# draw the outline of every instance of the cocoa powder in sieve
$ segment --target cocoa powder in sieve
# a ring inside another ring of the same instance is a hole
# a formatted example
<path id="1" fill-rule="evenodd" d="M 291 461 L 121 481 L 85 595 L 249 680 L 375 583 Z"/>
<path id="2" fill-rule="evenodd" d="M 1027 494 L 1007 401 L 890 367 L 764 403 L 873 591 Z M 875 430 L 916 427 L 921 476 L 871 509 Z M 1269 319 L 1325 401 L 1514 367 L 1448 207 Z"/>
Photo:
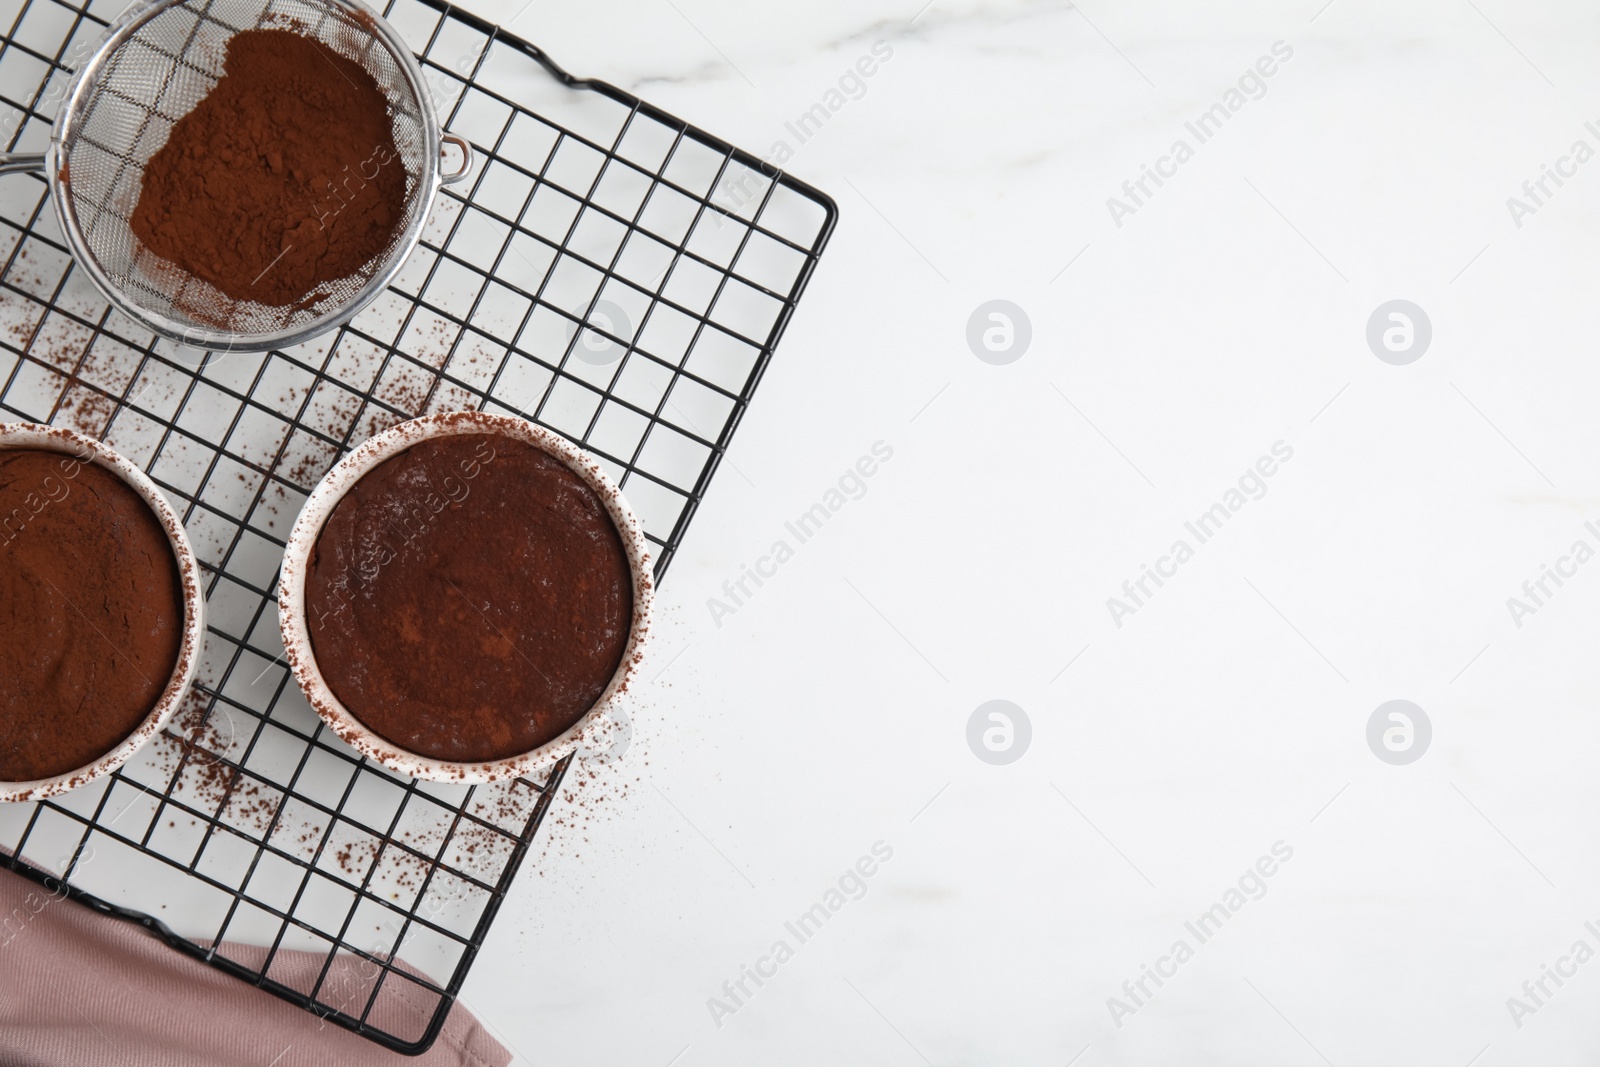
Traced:
<path id="1" fill-rule="evenodd" d="M 408 178 L 396 147 L 386 97 L 372 76 L 359 64 L 308 37 L 282 28 L 244 31 L 228 39 L 223 75 L 197 106 L 174 125 L 164 146 L 148 162 L 131 222 L 133 232 L 149 251 L 208 282 L 229 297 L 278 307 L 309 304 L 331 283 L 354 274 L 388 247 L 403 218 Z"/>
<path id="2" fill-rule="evenodd" d="M 177 562 L 163 527 L 144 500 L 114 474 L 71 456 L 41 450 L 0 450 L 0 780 L 22 782 L 68 773 L 95 761 L 132 733 L 150 712 L 169 681 L 180 653 L 185 617 Z"/>

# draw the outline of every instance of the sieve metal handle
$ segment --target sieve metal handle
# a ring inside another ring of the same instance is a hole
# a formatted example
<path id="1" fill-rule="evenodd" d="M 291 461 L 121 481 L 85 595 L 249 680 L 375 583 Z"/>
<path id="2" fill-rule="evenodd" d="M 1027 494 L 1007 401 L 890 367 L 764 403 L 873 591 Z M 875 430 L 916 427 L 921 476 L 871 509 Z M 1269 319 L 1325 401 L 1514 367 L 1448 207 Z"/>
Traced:
<path id="1" fill-rule="evenodd" d="M 451 185 L 459 182 L 467 177 L 470 172 L 473 161 L 473 152 L 470 144 L 466 139 L 448 132 L 441 132 L 441 141 L 454 146 L 462 153 L 462 161 L 459 169 L 454 172 L 447 172 L 441 171 L 440 181 L 446 185 Z"/>
<path id="2" fill-rule="evenodd" d="M 46 158 L 44 154 L 30 154 L 16 153 L 12 154 L 0 153 L 0 175 L 30 172 L 44 173 L 45 169 L 45 162 Z"/>

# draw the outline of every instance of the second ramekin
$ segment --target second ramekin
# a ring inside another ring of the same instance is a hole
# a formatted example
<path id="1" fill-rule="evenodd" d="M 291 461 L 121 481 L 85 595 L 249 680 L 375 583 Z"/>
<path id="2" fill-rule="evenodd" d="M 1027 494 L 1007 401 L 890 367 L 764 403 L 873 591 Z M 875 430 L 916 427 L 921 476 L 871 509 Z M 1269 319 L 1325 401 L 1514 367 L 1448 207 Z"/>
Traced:
<path id="1" fill-rule="evenodd" d="M 487 783 L 531 774 L 575 750 L 604 751 L 627 725 L 626 715 L 613 715 L 638 668 L 650 624 L 653 581 L 644 531 L 616 486 L 595 461 L 565 439 L 519 418 L 476 412 L 448 412 L 407 421 L 367 440 L 332 468 L 310 495 L 288 539 L 278 586 L 280 627 L 290 669 L 314 710 L 337 735 L 363 755 L 397 773 L 420 779 L 468 783 Z M 439 437 L 487 433 L 524 441 L 562 462 L 599 495 L 621 538 L 633 579 L 633 618 L 629 637 L 618 668 L 594 705 L 562 735 L 531 752 L 492 761 L 472 763 L 446 761 L 409 752 L 368 728 L 335 697 L 318 667 L 311 643 L 304 595 L 309 559 L 325 524 L 347 491 L 372 469 L 423 441 Z"/>

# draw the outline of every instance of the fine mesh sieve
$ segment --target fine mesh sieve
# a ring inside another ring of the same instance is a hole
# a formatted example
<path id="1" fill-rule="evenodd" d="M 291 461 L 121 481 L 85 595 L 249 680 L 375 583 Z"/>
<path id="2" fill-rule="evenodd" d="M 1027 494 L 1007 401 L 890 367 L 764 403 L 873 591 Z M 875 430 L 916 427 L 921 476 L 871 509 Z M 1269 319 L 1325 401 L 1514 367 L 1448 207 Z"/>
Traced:
<path id="1" fill-rule="evenodd" d="M 154 332 L 183 344 L 215 350 L 260 350 L 287 347 L 345 323 L 376 297 L 398 272 L 418 240 L 441 183 L 460 181 L 471 167 L 471 149 L 463 139 L 441 133 L 428 88 L 410 50 L 387 23 L 356 0 L 158 0 L 133 6 L 112 24 L 103 43 L 76 73 L 54 124 L 49 151 L 43 155 L 0 155 L 0 171 L 43 170 L 63 233 L 79 263 L 116 307 Z M 258 28 L 292 29 L 367 69 L 387 98 L 398 159 L 408 176 L 401 220 L 388 246 L 353 275 L 319 287 L 320 297 L 307 306 L 276 307 L 234 299 L 143 247 L 130 227 L 146 164 L 165 143 L 174 123 L 194 108 L 221 77 L 228 41 L 235 33 Z M 460 168 L 446 175 L 440 166 L 443 143 L 453 144 L 461 154 Z"/>

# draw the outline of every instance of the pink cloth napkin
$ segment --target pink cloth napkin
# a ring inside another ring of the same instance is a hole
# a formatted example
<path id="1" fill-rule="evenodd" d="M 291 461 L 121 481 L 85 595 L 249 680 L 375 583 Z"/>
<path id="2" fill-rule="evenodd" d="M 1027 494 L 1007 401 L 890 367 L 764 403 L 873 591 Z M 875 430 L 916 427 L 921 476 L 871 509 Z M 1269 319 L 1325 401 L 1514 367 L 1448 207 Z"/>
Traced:
<path id="1" fill-rule="evenodd" d="M 383 1067 L 507 1067 L 511 1056 L 466 1009 L 456 1005 L 431 1052 L 416 1058 L 403 1057 L 174 950 L 135 925 L 107 917 L 50 894 L 38 884 L 0 868 L 0 1065 L 24 1067 Z M 399 994 L 380 998 L 371 1018 L 384 1029 L 404 1035 L 420 1032 L 433 1006 Z M 320 954 L 280 951 L 272 967 L 273 977 L 295 988 L 308 988 L 326 959 Z M 353 957 L 339 957 L 328 977 L 329 988 L 370 989 Z M 250 964 L 251 951 L 226 948 L 223 954 Z"/>

